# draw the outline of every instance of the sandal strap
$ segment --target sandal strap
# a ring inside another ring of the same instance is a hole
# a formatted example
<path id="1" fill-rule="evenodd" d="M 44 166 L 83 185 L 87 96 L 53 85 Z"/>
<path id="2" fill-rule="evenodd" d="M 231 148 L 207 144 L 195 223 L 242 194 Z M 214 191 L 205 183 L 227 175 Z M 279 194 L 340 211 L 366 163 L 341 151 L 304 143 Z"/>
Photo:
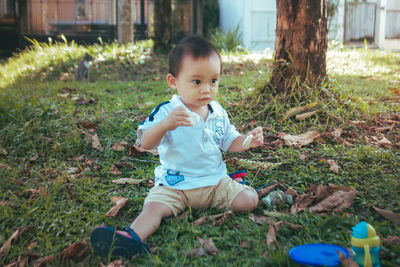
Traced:
<path id="1" fill-rule="evenodd" d="M 125 227 L 121 230 L 128 232 L 133 239 L 138 240 L 142 242 L 140 237 L 129 227 Z"/>

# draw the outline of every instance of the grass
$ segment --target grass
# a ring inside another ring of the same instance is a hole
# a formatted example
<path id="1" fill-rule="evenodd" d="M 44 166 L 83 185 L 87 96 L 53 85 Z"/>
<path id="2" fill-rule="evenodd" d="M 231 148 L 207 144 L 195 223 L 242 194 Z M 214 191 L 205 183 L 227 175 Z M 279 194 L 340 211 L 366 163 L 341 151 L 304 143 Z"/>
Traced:
<path id="1" fill-rule="evenodd" d="M 15 55 L 0 66 L 0 162 L 6 167 L 0 167 L 0 201 L 8 201 L 0 206 L 0 244 L 4 243 L 21 226 L 34 226 L 31 230 L 13 242 L 11 248 L 0 255 L 0 265 L 12 263 L 20 255 L 35 258 L 58 254 L 71 244 L 85 239 L 95 225 L 126 226 L 139 214 L 149 186 L 145 179 L 139 186 L 117 185 L 110 182 L 113 178 L 127 177 L 152 179 L 158 157 L 149 154 L 133 156 L 126 150 L 118 152 L 111 149 L 114 143 L 124 141 L 134 144 L 137 126 L 151 111 L 156 104 L 169 99 L 174 92 L 168 88 L 164 78 L 167 73 L 167 57 L 151 53 L 151 42 L 141 42 L 134 45 L 96 44 L 85 48 L 69 42 L 41 44 L 34 42 L 33 47 Z M 384 126 L 400 111 L 399 98 L 392 89 L 399 89 L 399 73 L 400 54 L 362 49 L 346 49 L 331 46 L 328 56 L 329 82 L 324 85 L 322 91 L 311 88 L 282 97 L 262 89 L 270 74 L 271 55 L 256 57 L 252 54 L 224 54 L 224 75 L 221 80 L 218 100 L 227 110 L 232 120 L 242 132 L 250 130 L 252 121 L 265 128 L 264 135 L 277 136 L 280 132 L 299 134 L 311 129 L 323 133 L 341 126 L 345 138 L 353 143 L 354 147 L 348 147 L 336 142 L 329 137 L 299 149 L 281 146 L 271 150 L 259 149 L 243 154 L 225 153 L 224 156 L 284 162 L 279 169 L 248 171 L 248 179 L 255 188 L 276 180 L 301 192 L 311 184 L 332 183 L 352 186 L 360 192 L 353 204 L 345 213 L 322 216 L 306 212 L 295 215 L 285 215 L 282 219 L 291 223 L 304 225 L 303 229 L 295 230 L 283 225 L 277 236 L 277 243 L 268 247 L 265 242 L 269 224 L 259 226 L 250 220 L 247 214 L 239 214 L 214 227 L 209 224 L 194 226 L 192 222 L 202 216 L 220 213 L 216 210 L 192 211 L 183 219 L 169 217 L 147 243 L 156 250 L 151 254 L 132 260 L 129 264 L 147 266 L 161 265 L 174 266 L 232 265 L 237 266 L 296 266 L 287 254 L 291 247 L 304 243 L 327 242 L 346 247 L 350 246 L 351 227 L 361 220 L 366 220 L 374 226 L 380 236 L 400 235 L 400 229 L 373 211 L 372 205 L 400 213 L 399 150 L 398 118 L 394 128 L 382 133 L 374 131 L 370 127 Z M 86 50 L 96 56 L 96 61 L 91 68 L 91 83 L 74 82 L 72 78 L 75 67 Z M 314 101 L 318 103 L 316 115 L 304 121 L 298 121 L 293 118 L 277 122 L 289 108 L 308 104 Z M 184 254 L 199 245 L 195 237 L 212 238 L 219 251 L 218 256 L 189 257 Z M 382 266 L 398 266 L 400 262 L 400 246 L 382 246 Z M 115 195 L 128 197 L 129 201 L 115 219 L 104 216 L 112 206 L 110 198 Z M 82 262 L 69 262 L 73 266 L 93 266 L 109 262 L 91 253 Z M 385 137 L 392 142 L 391 150 L 377 147 L 369 140 L 370 136 Z M 335 159 L 340 165 L 339 174 L 329 171 L 329 167 L 317 158 Z M 90 137 L 96 131 L 104 151 L 93 150 Z M 80 121 L 95 122 L 98 126 L 94 132 L 80 126 Z M 118 167 L 122 175 L 110 174 L 113 164 L 129 162 Z M 260 214 L 269 209 L 261 202 L 254 213 Z M 89 104 L 79 104 L 73 97 L 90 100 Z M 30 251 L 25 248 L 34 241 L 38 244 Z M 238 171 L 238 166 L 228 165 L 230 171 Z M 71 173 L 71 167 L 79 168 L 78 174 Z M 35 195 L 29 189 L 42 189 Z M 270 257 L 262 256 L 267 249 Z M 52 265 L 62 264 L 57 259 Z M 286 207 L 277 210 L 287 212 Z M 240 246 L 245 240 L 247 247 Z M 309 159 L 301 160 L 305 154 Z M 354 121 L 366 121 L 361 124 Z"/>

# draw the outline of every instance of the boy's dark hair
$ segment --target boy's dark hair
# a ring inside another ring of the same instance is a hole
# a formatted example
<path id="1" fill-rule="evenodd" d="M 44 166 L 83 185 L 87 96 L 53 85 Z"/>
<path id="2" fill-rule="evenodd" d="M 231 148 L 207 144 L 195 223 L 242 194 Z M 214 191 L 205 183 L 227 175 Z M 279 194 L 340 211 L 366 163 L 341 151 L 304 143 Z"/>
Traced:
<path id="1" fill-rule="evenodd" d="M 208 57 L 214 53 L 218 54 L 221 64 L 221 70 L 222 68 L 222 62 L 221 57 L 218 51 L 214 45 L 203 37 L 196 35 L 186 37 L 179 41 L 177 45 L 171 51 L 169 55 L 169 73 L 176 77 L 179 74 L 182 63 L 183 58 L 187 55 L 191 55 L 195 59 Z"/>

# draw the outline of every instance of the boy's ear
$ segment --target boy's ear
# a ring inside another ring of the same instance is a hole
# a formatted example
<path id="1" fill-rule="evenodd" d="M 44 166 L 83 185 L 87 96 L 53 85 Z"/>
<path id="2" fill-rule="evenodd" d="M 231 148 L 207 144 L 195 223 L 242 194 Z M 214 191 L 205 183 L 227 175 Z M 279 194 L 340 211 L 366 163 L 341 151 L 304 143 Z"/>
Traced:
<path id="1" fill-rule="evenodd" d="M 177 89 L 176 86 L 176 78 L 170 73 L 169 73 L 166 78 L 167 80 L 168 85 L 173 89 Z"/>

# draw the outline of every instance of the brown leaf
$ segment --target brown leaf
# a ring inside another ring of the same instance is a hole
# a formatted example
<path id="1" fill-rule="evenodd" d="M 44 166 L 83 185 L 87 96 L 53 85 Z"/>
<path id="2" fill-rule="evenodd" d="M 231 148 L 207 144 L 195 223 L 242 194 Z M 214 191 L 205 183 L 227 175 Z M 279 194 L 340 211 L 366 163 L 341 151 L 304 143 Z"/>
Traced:
<path id="1" fill-rule="evenodd" d="M 0 155 L 7 155 L 7 152 L 4 148 L 0 147 Z"/>
<path id="2" fill-rule="evenodd" d="M 110 169 L 110 173 L 116 175 L 120 175 L 123 173 L 119 171 L 116 165 L 113 164 Z"/>
<path id="3" fill-rule="evenodd" d="M 83 259 L 83 257 L 87 255 L 87 253 L 82 254 L 82 252 L 87 252 L 88 245 L 86 241 L 81 241 L 83 242 L 77 242 L 72 244 L 61 252 L 60 257 L 62 260 L 62 261 L 71 259 L 77 262 Z"/>
<path id="4" fill-rule="evenodd" d="M 204 216 L 200 218 L 193 222 L 193 225 L 198 226 L 206 223 L 209 219 L 209 218 L 208 216 Z"/>
<path id="5" fill-rule="evenodd" d="M 212 223 L 212 226 L 215 226 L 221 223 L 230 217 L 234 215 L 233 211 L 230 210 L 226 211 L 226 212 L 211 216 L 216 220 Z"/>
<path id="6" fill-rule="evenodd" d="M 206 250 L 206 252 L 212 255 L 217 255 L 219 251 L 215 245 L 212 240 L 212 238 L 207 239 L 203 239 L 199 237 L 197 237 L 197 239 L 202 247 Z"/>
<path id="7" fill-rule="evenodd" d="M 9 170 L 12 168 L 7 165 L 2 163 L 0 163 L 0 164 L 0 168 L 7 169 L 5 170 Z"/>
<path id="8" fill-rule="evenodd" d="M 348 207 L 353 203 L 353 199 L 359 192 L 350 186 L 334 185 L 331 184 L 327 185 L 322 184 L 317 186 L 311 185 L 305 193 L 297 197 L 294 203 L 291 208 L 291 212 L 294 213 L 300 212 L 310 208 L 311 211 L 315 213 L 336 212 L 341 213 Z"/>
<path id="9" fill-rule="evenodd" d="M 382 240 L 382 244 L 386 246 L 393 246 L 400 245 L 400 237 L 398 236 L 388 236 Z"/>
<path id="10" fill-rule="evenodd" d="M 154 155 L 158 155 L 158 150 L 157 148 L 153 149 L 147 150 L 135 145 L 130 145 L 129 148 L 130 148 L 130 152 L 129 155 L 139 155 L 146 152 L 150 153 Z"/>
<path id="11" fill-rule="evenodd" d="M 255 215 L 252 213 L 250 213 L 248 217 L 248 218 L 254 222 L 255 222 L 259 225 L 263 225 L 267 223 L 271 223 L 271 219 L 265 216 L 261 216 Z"/>
<path id="12" fill-rule="evenodd" d="M 286 182 L 275 182 L 274 184 L 260 189 L 257 191 L 258 197 L 259 199 L 266 195 L 272 190 L 278 186 L 279 186 L 285 183 Z"/>
<path id="13" fill-rule="evenodd" d="M 35 267 L 39 267 L 44 266 L 49 263 L 55 261 L 57 257 L 55 256 L 57 255 L 49 255 L 51 256 L 46 256 L 38 259 L 33 262 L 33 266 Z"/>
<path id="14" fill-rule="evenodd" d="M 124 141 L 120 142 L 117 142 L 113 145 L 112 150 L 117 151 L 121 151 L 125 150 L 126 146 L 128 146 L 128 143 Z"/>
<path id="15" fill-rule="evenodd" d="M 39 189 L 33 189 L 33 188 L 25 190 L 27 191 L 31 193 L 32 193 L 31 198 L 35 197 L 36 196 L 46 196 L 47 194 L 47 189 L 46 191 L 44 187 L 39 187 Z"/>
<path id="16" fill-rule="evenodd" d="M 190 252 L 186 253 L 185 252 L 185 256 L 202 256 L 206 255 L 206 253 L 203 247 L 199 247 L 197 248 L 193 248 Z"/>
<path id="17" fill-rule="evenodd" d="M 331 135 L 335 138 L 341 138 L 341 137 L 343 130 L 342 128 L 336 128 L 335 130 L 331 132 Z"/>
<path id="18" fill-rule="evenodd" d="M 282 225 L 287 223 L 283 221 L 279 221 L 277 222 L 270 222 L 270 226 L 267 235 L 267 244 L 268 246 L 272 245 L 272 243 L 276 242 L 276 236 L 281 226 Z"/>
<path id="19" fill-rule="evenodd" d="M 27 256 L 23 258 L 19 254 L 17 261 L 14 262 L 4 266 L 5 267 L 23 267 L 28 263 L 29 257 Z"/>
<path id="20" fill-rule="evenodd" d="M 336 161 L 331 159 L 327 160 L 326 159 L 322 159 L 323 162 L 329 165 L 330 165 L 330 170 L 335 173 L 339 173 L 339 167 Z"/>
<path id="21" fill-rule="evenodd" d="M 146 179 L 141 179 L 125 178 L 121 178 L 119 179 L 112 180 L 113 183 L 118 184 L 130 184 L 135 185 L 139 184 Z"/>
<path id="22" fill-rule="evenodd" d="M 239 246 L 242 248 L 247 248 L 248 246 L 247 242 L 246 241 L 242 241 Z"/>
<path id="23" fill-rule="evenodd" d="M 92 99 L 88 99 L 83 97 L 72 97 L 71 99 L 77 103 L 83 105 L 91 104 L 96 103 L 96 101 Z"/>
<path id="24" fill-rule="evenodd" d="M 126 204 L 129 200 L 128 198 L 118 197 L 120 196 L 115 196 L 110 199 L 116 204 L 107 212 L 106 216 L 109 217 L 114 217 L 117 215 L 119 210 L 126 205 Z"/>
<path id="25" fill-rule="evenodd" d="M 393 211 L 385 210 L 381 209 L 374 206 L 373 205 L 373 209 L 378 213 L 384 217 L 391 222 L 395 224 L 400 224 L 400 214 L 396 213 L 391 212 Z"/>
<path id="26" fill-rule="evenodd" d="M 52 140 L 53 139 L 44 136 L 40 136 L 39 139 L 43 141 L 51 142 Z"/>
<path id="27" fill-rule="evenodd" d="M 123 261 L 121 260 L 116 260 L 112 262 L 107 265 L 107 267 L 124 267 Z"/>
<path id="28" fill-rule="evenodd" d="M 29 245 L 28 245 L 26 249 L 28 251 L 30 251 L 39 244 L 38 243 L 37 241 L 31 241 Z"/>
<path id="29" fill-rule="evenodd" d="M 264 257 L 269 258 L 270 257 L 270 253 L 269 253 L 268 249 L 261 255 Z"/>
<path id="30" fill-rule="evenodd" d="M 12 235 L 3 245 L 0 249 L 0 256 L 2 255 L 4 251 L 8 250 L 11 246 L 11 243 L 24 233 L 29 230 L 33 228 L 34 227 L 19 227 Z"/>
<path id="31" fill-rule="evenodd" d="M 314 131 L 309 131 L 304 134 L 294 135 L 286 134 L 281 137 L 285 142 L 285 145 L 290 146 L 297 148 L 307 145 L 313 142 L 315 138 L 319 137 L 320 135 L 318 132 Z"/>
<path id="32" fill-rule="evenodd" d="M 94 129 L 98 127 L 98 124 L 93 122 L 83 121 L 79 121 L 78 124 L 79 125 L 87 129 Z"/>
<path id="33" fill-rule="evenodd" d="M 102 151 L 103 151 L 103 149 L 98 136 L 96 132 L 91 138 L 92 143 L 92 147 L 97 150 Z"/>
<path id="34" fill-rule="evenodd" d="M 314 107 L 317 105 L 317 102 L 313 102 L 313 103 L 303 106 L 297 107 L 292 108 L 288 110 L 280 120 L 278 120 L 278 122 L 282 122 L 287 119 L 305 111 Z"/>
<path id="35" fill-rule="evenodd" d="M 296 116 L 295 118 L 298 120 L 304 120 L 314 115 L 317 111 L 311 111 L 313 112 L 309 112 L 297 115 Z"/>

